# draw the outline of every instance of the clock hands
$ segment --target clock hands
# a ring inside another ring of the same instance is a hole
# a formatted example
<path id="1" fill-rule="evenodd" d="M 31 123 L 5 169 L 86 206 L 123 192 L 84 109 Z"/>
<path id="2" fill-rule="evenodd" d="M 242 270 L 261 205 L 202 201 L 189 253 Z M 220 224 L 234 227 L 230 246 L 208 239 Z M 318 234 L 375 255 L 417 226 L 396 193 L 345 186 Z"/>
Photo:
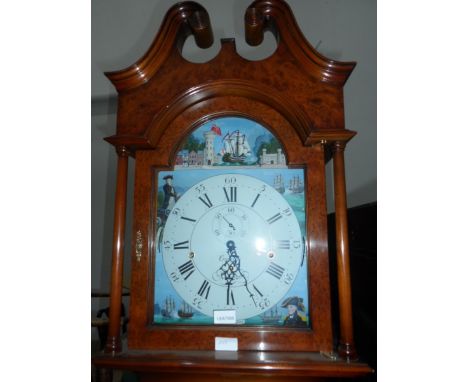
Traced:
<path id="1" fill-rule="evenodd" d="M 232 285 L 233 280 L 236 278 L 236 275 L 239 270 L 240 264 L 240 259 L 237 254 L 235 245 L 234 241 L 230 240 L 226 242 L 228 258 L 219 269 L 221 276 L 225 281 L 226 285 Z"/>
<path id="2" fill-rule="evenodd" d="M 229 227 L 233 229 L 234 230 L 236 230 L 233 224 L 227 220 L 224 216 L 221 217 L 228 223 Z"/>
<path id="3" fill-rule="evenodd" d="M 229 300 L 229 293 L 233 281 L 239 274 L 244 280 L 244 285 L 246 289 L 253 301 L 255 306 L 257 306 L 254 295 L 250 290 L 248 286 L 248 282 L 247 278 L 241 270 L 240 265 L 240 258 L 236 250 L 235 242 L 231 240 L 226 242 L 228 258 L 224 263 L 219 269 L 221 272 L 221 276 L 225 281 L 228 288 L 228 302 Z"/>

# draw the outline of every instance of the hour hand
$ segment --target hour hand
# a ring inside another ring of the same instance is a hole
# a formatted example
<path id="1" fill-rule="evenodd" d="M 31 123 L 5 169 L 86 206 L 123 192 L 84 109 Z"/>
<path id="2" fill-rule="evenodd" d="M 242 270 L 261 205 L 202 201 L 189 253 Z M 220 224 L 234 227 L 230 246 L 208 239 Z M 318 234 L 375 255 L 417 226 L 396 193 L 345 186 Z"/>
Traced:
<path id="1" fill-rule="evenodd" d="M 237 253 L 236 248 L 234 241 L 230 240 L 226 242 L 228 257 L 228 261 L 229 267 L 231 271 L 236 272 L 240 270 L 240 259 Z"/>

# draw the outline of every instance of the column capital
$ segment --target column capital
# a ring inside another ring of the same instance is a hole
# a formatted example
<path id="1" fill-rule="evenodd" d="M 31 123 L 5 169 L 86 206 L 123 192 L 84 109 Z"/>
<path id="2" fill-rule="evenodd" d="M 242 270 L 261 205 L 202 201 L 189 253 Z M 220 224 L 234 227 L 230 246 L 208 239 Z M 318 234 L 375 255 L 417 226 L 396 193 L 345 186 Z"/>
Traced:
<path id="1" fill-rule="evenodd" d="M 339 140 L 341 141 L 336 141 L 332 142 L 331 146 L 332 148 L 333 153 L 337 152 L 341 152 L 345 150 L 347 142 L 345 141 Z"/>
<path id="2" fill-rule="evenodd" d="M 117 145 L 119 146 L 115 146 L 115 148 L 116 152 L 119 157 L 127 157 L 131 155 L 131 153 L 129 149 L 126 146 L 122 145 Z"/>

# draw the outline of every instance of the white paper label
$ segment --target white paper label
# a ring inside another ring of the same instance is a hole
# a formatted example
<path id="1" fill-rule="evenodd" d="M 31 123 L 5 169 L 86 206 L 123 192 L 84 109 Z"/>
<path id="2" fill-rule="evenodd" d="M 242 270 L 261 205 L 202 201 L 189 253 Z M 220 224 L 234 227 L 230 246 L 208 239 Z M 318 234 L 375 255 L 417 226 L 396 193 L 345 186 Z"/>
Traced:
<path id="1" fill-rule="evenodd" d="M 213 311 L 214 315 L 214 324 L 236 324 L 236 311 L 234 310 L 215 310 Z"/>
<path id="2" fill-rule="evenodd" d="M 215 338 L 215 350 L 218 351 L 237 351 L 238 349 L 238 339 L 236 338 L 216 337 Z"/>

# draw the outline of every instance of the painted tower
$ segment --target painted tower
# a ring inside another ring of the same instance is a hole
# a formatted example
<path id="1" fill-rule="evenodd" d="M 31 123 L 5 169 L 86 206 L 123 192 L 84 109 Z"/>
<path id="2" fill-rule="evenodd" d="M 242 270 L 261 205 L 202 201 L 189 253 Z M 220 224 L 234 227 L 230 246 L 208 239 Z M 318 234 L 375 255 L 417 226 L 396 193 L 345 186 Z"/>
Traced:
<path id="1" fill-rule="evenodd" d="M 204 157 L 203 161 L 203 165 L 207 165 L 210 166 L 214 164 L 215 163 L 214 142 L 216 135 L 213 131 L 208 131 L 203 134 L 205 140 Z"/>

